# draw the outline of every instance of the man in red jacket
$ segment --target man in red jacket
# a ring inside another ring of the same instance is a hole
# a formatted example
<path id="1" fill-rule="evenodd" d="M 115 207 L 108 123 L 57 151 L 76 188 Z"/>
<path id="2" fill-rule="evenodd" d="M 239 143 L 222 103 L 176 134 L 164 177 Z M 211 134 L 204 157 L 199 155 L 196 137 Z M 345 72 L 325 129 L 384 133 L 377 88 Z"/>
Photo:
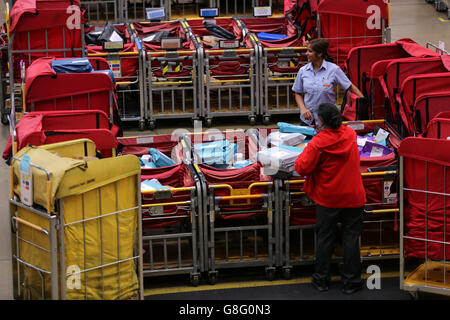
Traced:
<path id="1" fill-rule="evenodd" d="M 343 125 L 340 113 L 336 106 L 325 102 L 318 107 L 318 120 L 321 130 L 311 141 L 297 159 L 295 163 L 295 170 L 301 175 L 306 177 L 304 191 L 316 204 L 316 228 L 317 234 L 316 265 L 312 280 L 312 284 L 320 291 L 328 290 L 330 278 L 330 263 L 333 252 L 338 222 L 342 222 L 343 236 L 343 265 L 342 280 L 344 285 L 342 291 L 348 294 L 355 292 L 362 288 L 359 238 L 362 227 L 362 216 L 366 197 L 360 172 L 360 156 L 357 146 L 357 139 L 355 131 L 351 128 Z"/>

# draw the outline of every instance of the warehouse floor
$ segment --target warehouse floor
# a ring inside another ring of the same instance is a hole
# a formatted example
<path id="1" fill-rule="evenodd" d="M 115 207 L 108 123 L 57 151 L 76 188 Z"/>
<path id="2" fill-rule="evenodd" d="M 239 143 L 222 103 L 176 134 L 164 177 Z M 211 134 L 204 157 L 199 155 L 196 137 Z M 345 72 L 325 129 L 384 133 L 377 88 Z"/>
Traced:
<path id="1" fill-rule="evenodd" d="M 237 272 L 232 270 L 220 271 L 218 282 L 214 287 L 202 281 L 197 288 L 189 284 L 189 277 L 185 275 L 150 278 L 145 279 L 145 293 L 146 299 L 155 300 L 165 299 L 192 300 L 225 300 L 229 299 L 238 300 L 254 299 L 289 300 L 334 299 L 379 300 L 395 300 L 410 299 L 409 293 L 399 290 L 398 261 L 383 263 L 381 278 L 381 290 L 370 290 L 366 288 L 352 296 L 341 295 L 338 274 L 338 270 L 334 271 L 334 276 L 330 291 L 323 293 L 317 292 L 309 283 L 312 271 L 311 267 L 296 267 L 293 271 L 291 280 L 285 280 L 280 276 L 276 277 L 274 281 L 266 281 L 264 277 L 264 270 L 256 268 Z M 447 51 L 450 47 L 450 22 L 447 17 L 447 13 L 437 13 L 432 6 L 423 0 L 391 0 L 391 16 L 392 42 L 402 38 L 411 38 L 425 47 L 427 41 L 436 44 L 440 41 L 446 42 Z M 12 299 L 12 282 L 10 240 L 10 226 L 8 201 L 9 189 L 8 167 L 1 161 L 0 167 L 0 299 Z M 190 121 L 177 120 L 177 126 L 170 120 L 162 120 L 157 122 L 157 130 L 142 132 L 132 128 L 125 129 L 125 136 L 131 136 L 149 134 L 168 134 L 177 128 L 185 128 L 192 131 L 192 125 Z M 222 118 L 213 120 L 213 127 L 219 130 L 241 128 L 245 129 L 249 127 L 248 120 L 244 118 Z M 4 147 L 9 136 L 9 129 L 5 126 L 0 126 L 0 145 Z M 288 117 L 273 117 L 269 126 L 274 126 L 279 119 L 296 124 Z M 436 298 L 435 295 L 428 298 Z"/>

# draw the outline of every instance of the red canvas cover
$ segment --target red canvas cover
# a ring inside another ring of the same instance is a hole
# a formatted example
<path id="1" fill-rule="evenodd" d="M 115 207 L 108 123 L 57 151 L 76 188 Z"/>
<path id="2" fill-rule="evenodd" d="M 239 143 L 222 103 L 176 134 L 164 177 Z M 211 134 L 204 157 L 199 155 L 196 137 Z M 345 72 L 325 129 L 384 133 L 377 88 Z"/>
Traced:
<path id="1" fill-rule="evenodd" d="M 316 31 L 317 24 L 317 20 L 318 0 L 295 0 L 289 1 L 285 0 L 285 16 L 292 20 L 294 24 L 300 28 L 300 36 L 308 39 L 317 38 L 317 29 Z"/>
<path id="2" fill-rule="evenodd" d="M 241 19 L 248 30 L 256 35 L 261 32 L 271 33 L 285 35 L 288 37 L 281 40 L 268 41 L 259 39 L 258 40 L 264 48 L 283 47 L 300 47 L 305 46 L 304 40 L 298 32 L 296 27 L 285 17 L 272 17 L 268 18 L 243 18 Z"/>
<path id="3" fill-rule="evenodd" d="M 448 72 L 450 69 L 446 69 L 445 61 L 449 60 L 450 56 L 438 56 L 434 57 L 425 57 L 413 58 L 395 59 L 390 61 L 385 68 L 384 73 L 381 70 L 380 74 L 374 74 L 374 77 L 378 76 L 379 81 L 385 95 L 389 99 L 391 111 L 394 119 L 396 119 L 395 110 L 395 96 L 394 91 L 397 92 L 400 86 L 408 76 L 416 74 L 437 73 Z"/>
<path id="4" fill-rule="evenodd" d="M 367 24 L 367 19 L 373 14 L 367 10 L 370 5 L 377 5 L 380 9 L 381 19 L 388 19 L 388 4 L 383 0 L 378 0 L 362 1 L 356 2 L 352 0 L 334 1 L 336 0 L 324 0 L 319 3 L 318 10 L 320 18 L 322 36 L 330 41 L 329 53 L 333 58 L 335 63 L 342 67 L 344 67 L 348 52 L 354 47 L 364 45 L 381 44 L 383 31 L 381 28 L 369 28 Z"/>
<path id="5" fill-rule="evenodd" d="M 67 21 L 71 14 L 66 12 L 68 7 L 72 5 L 80 7 L 80 4 L 78 0 L 16 0 L 11 10 L 10 17 L 11 21 L 10 30 L 11 33 L 50 28 L 57 26 L 65 26 Z"/>
<path id="6" fill-rule="evenodd" d="M 227 184 L 233 187 L 233 189 L 247 189 L 252 183 L 266 181 L 270 181 L 270 177 L 266 176 L 262 174 L 263 166 L 259 163 L 254 163 L 246 167 L 238 169 L 218 169 L 204 164 L 200 164 L 199 167 L 205 179 L 208 186 L 211 184 Z M 250 199 L 248 204 L 247 199 L 239 200 L 223 200 L 219 202 L 220 209 L 223 214 L 216 214 L 216 218 L 225 220 L 230 219 L 245 219 L 260 215 L 265 215 L 268 213 L 255 212 L 235 214 L 224 214 L 228 211 L 233 211 L 244 210 L 248 211 L 255 210 L 260 210 L 263 204 L 264 200 L 262 199 Z M 268 190 L 268 186 L 258 186 L 251 189 L 251 194 L 267 194 Z M 231 191 L 227 188 L 218 188 L 214 190 L 214 196 L 229 196 Z"/>
<path id="7" fill-rule="evenodd" d="M 387 19 L 389 14 L 388 9 L 388 2 L 384 0 L 366 0 L 362 1 L 346 0 L 321 0 L 318 6 L 318 10 L 319 14 L 327 13 L 330 14 L 335 14 L 367 18 L 372 14 L 368 12 L 368 7 L 374 5 L 380 8 L 381 19 Z"/>
<path id="8" fill-rule="evenodd" d="M 427 125 L 426 131 L 423 136 L 428 138 L 443 139 L 450 140 L 450 111 L 447 111 L 438 113 Z M 450 93 L 447 97 L 450 103 Z M 447 106 L 450 106 L 448 103 Z"/>
<path id="9" fill-rule="evenodd" d="M 405 229 L 404 236 L 432 240 L 428 242 L 411 239 L 404 239 L 406 258 L 420 258 L 442 260 L 448 260 L 450 256 L 450 244 L 445 245 L 437 242 L 449 242 L 450 236 L 450 218 L 448 214 L 450 207 L 450 197 L 448 196 L 450 188 L 450 179 L 448 179 L 448 172 L 450 164 L 450 141 L 429 138 L 415 137 L 410 137 L 403 140 L 398 151 L 400 156 L 404 156 L 404 188 L 430 192 L 432 193 L 404 191 L 404 217 Z"/>
<path id="10" fill-rule="evenodd" d="M 264 32 L 287 35 L 287 38 L 273 41 L 269 41 L 258 39 L 258 41 L 262 46 L 263 48 L 284 48 L 293 51 L 297 54 L 297 57 L 292 57 L 291 62 L 295 65 L 292 67 L 280 67 L 278 64 L 279 56 L 277 56 L 283 52 L 279 51 L 273 51 L 266 55 L 269 68 L 272 72 L 287 73 L 297 73 L 298 71 L 307 61 L 305 54 L 307 45 L 304 38 L 298 32 L 297 28 L 285 17 L 272 17 L 270 18 L 243 18 L 241 19 L 249 31 L 256 35 L 260 32 Z"/>
<path id="11" fill-rule="evenodd" d="M 409 128 L 412 128 L 412 132 L 419 134 L 424 132 L 427 127 L 430 123 L 430 119 L 433 119 L 438 116 L 438 114 L 445 110 L 450 110 L 450 91 L 444 91 L 442 92 L 430 93 L 426 93 L 420 96 L 416 100 L 412 112 L 415 116 L 415 121 L 407 124 Z"/>
<path id="12" fill-rule="evenodd" d="M 363 89 L 363 73 L 365 73 L 367 78 L 374 78 L 371 74 L 372 65 L 376 62 L 382 60 L 387 60 L 410 57 L 425 57 L 438 56 L 437 53 L 420 45 L 408 38 L 402 38 L 393 43 L 373 45 L 358 46 L 351 49 L 348 54 L 346 63 L 347 73 L 350 79 L 358 88 Z M 369 92 L 368 88 L 365 89 Z"/>
<path id="13" fill-rule="evenodd" d="M 385 97 L 380 76 L 384 74 L 385 69 L 388 64 L 396 59 L 405 59 L 413 57 L 438 57 L 437 53 L 420 45 L 408 38 L 404 38 L 393 43 L 385 44 L 361 46 L 351 49 L 348 55 L 346 63 L 347 74 L 350 80 L 361 90 L 365 97 L 370 99 L 368 105 L 371 109 L 366 113 L 374 115 L 375 119 L 382 119 L 386 118 L 384 105 L 385 101 Z M 350 109 L 355 111 L 355 105 L 351 105 L 356 101 L 349 100 L 345 106 L 344 110 Z M 357 120 L 351 111 L 345 112 L 347 120 Z"/>
<path id="14" fill-rule="evenodd" d="M 15 142 L 17 142 L 17 151 L 30 144 L 37 146 L 47 144 L 66 141 L 83 138 L 87 138 L 93 141 L 103 157 L 108 157 L 112 156 L 112 149 L 117 147 L 116 137 L 119 130 L 115 125 L 110 126 L 108 118 L 104 112 L 98 111 L 52 111 L 48 112 L 34 112 L 26 113 L 21 119 L 16 126 L 16 133 Z M 3 153 L 3 158 L 6 159 L 12 154 L 12 138 L 10 137 Z"/>
<path id="15" fill-rule="evenodd" d="M 406 78 L 401 85 L 399 94 L 397 95 L 396 99 L 400 106 L 400 116 L 409 134 L 413 134 L 413 128 L 408 125 L 414 122 L 414 105 L 417 98 L 424 94 L 431 93 L 446 92 L 450 86 L 450 72 L 445 73 L 437 73 L 413 75 Z"/>
<path id="16" fill-rule="evenodd" d="M 40 57 L 46 56 L 50 54 L 45 52 L 46 49 L 70 49 L 67 51 L 51 51 L 51 56 L 62 57 L 77 57 L 82 55 L 82 37 L 80 28 L 71 30 L 67 26 L 67 21 L 72 13 L 67 13 L 67 8 L 72 5 L 80 6 L 79 1 L 61 0 L 48 0 L 44 1 L 34 0 L 17 0 L 11 11 L 11 25 L 10 32 L 14 35 L 12 44 L 14 67 L 14 75 L 17 81 L 21 79 L 19 61 L 23 60 L 27 66 Z M 81 23 L 85 22 L 81 15 Z"/>
<path id="17" fill-rule="evenodd" d="M 56 74 L 51 67 L 51 61 L 57 58 L 42 58 L 35 61 L 27 70 L 25 82 L 26 88 L 26 111 L 46 111 L 69 110 L 99 110 L 111 115 L 110 104 L 113 108 L 113 113 L 117 113 L 117 103 L 114 91 L 115 87 L 111 79 L 107 74 L 101 73 L 78 73 Z M 92 61 L 103 61 L 97 58 Z"/>

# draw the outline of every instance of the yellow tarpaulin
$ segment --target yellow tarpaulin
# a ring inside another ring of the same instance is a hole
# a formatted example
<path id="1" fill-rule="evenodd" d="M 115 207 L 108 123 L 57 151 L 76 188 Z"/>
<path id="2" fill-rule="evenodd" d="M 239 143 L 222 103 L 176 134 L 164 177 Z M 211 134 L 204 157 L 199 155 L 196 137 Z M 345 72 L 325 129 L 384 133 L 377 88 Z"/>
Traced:
<path id="1" fill-rule="evenodd" d="M 139 211 L 140 183 L 139 179 L 140 167 L 138 158 L 132 155 L 89 161 L 74 160 L 60 157 L 39 147 L 35 148 L 26 147 L 16 157 L 21 158 L 26 152 L 30 157 L 30 163 L 37 164 L 49 171 L 52 184 L 52 215 L 40 215 L 27 208 L 16 207 L 16 216 L 48 231 L 54 232 L 58 235 L 59 295 L 68 299 L 126 299 L 137 297 L 139 292 L 139 284 L 136 273 L 137 265 L 136 254 Z M 41 269 L 41 274 L 33 268 L 25 267 L 25 284 L 33 298 L 40 298 L 43 293 L 48 298 L 51 294 L 50 271 L 55 272 L 51 270 L 50 255 L 50 242 L 46 233 L 19 223 L 18 236 L 26 241 L 19 241 L 19 258 L 29 264 Z M 36 203 L 45 206 L 46 176 L 33 169 L 33 174 L 35 193 L 34 198 Z M 19 161 L 14 162 L 14 191 L 20 196 L 18 183 Z M 59 218 L 59 230 L 50 231 L 49 221 L 50 216 Z M 61 200 L 58 205 L 54 205 L 56 200 Z M 81 150 L 84 148 L 76 148 L 72 150 Z"/>

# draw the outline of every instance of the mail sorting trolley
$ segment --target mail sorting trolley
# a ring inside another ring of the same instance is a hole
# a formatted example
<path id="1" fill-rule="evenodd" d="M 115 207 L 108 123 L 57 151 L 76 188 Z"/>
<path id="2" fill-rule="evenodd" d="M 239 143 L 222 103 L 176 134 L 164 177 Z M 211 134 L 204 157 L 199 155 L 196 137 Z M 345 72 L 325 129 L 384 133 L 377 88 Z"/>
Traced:
<path id="1" fill-rule="evenodd" d="M 74 60 L 71 58 L 62 58 L 44 57 L 36 60 L 27 68 L 24 85 L 24 110 L 28 112 L 74 110 L 100 110 L 107 114 L 111 124 L 120 125 L 120 119 L 118 114 L 117 97 L 115 90 L 114 80 L 111 75 L 107 61 L 101 57 L 81 58 Z M 75 70 L 69 70 L 76 64 Z"/>
<path id="2" fill-rule="evenodd" d="M 419 137 L 411 137 L 404 139 L 399 148 L 400 162 L 400 243 L 401 247 L 400 254 L 400 289 L 409 292 L 413 298 L 418 299 L 423 292 L 450 296 L 450 270 L 448 261 L 450 257 L 449 226 L 449 197 L 450 199 L 448 172 L 450 158 L 449 149 L 450 141 L 445 138 L 437 139 L 437 136 L 431 135 L 427 138 Z"/>
<path id="3" fill-rule="evenodd" d="M 266 17 L 264 18 L 236 18 L 241 21 L 244 28 L 258 38 L 257 42 L 259 75 L 258 94 L 259 99 L 258 103 L 260 107 L 258 112 L 263 118 L 263 124 L 269 124 L 271 115 L 276 114 L 289 114 L 294 113 L 299 114 L 299 109 L 295 101 L 295 96 L 291 89 L 299 69 L 307 63 L 306 52 L 307 49 L 302 35 L 289 17 Z"/>
<path id="4" fill-rule="evenodd" d="M 205 269 L 208 273 L 209 284 L 217 283 L 219 269 L 228 268 L 265 267 L 266 277 L 271 280 L 275 275 L 274 246 L 276 239 L 274 233 L 274 214 L 274 185 L 271 177 L 263 175 L 263 166 L 255 160 L 256 154 L 250 147 L 249 138 L 243 130 L 230 130 L 232 131 L 199 133 L 190 135 L 192 145 L 194 166 L 202 184 L 203 200 L 202 214 L 204 230 L 204 244 Z M 232 161 L 238 154 L 244 160 Z"/>
<path id="5" fill-rule="evenodd" d="M 144 276 L 154 276 L 189 273 L 192 284 L 198 285 L 200 278 L 200 273 L 204 271 L 203 266 L 203 247 L 202 220 L 200 214 L 203 199 L 199 180 L 190 164 L 190 147 L 179 137 L 168 135 L 145 136 L 118 138 L 120 154 L 133 154 L 140 157 L 151 154 L 154 166 L 150 167 L 148 163 L 141 166 L 141 179 L 143 186 L 152 181 L 157 184 L 150 190 L 143 187 L 140 193 L 142 198 L 143 250 L 144 267 L 143 272 Z M 167 163 L 161 160 L 166 157 L 170 158 Z"/>
<path id="6" fill-rule="evenodd" d="M 37 147 L 27 147 L 15 154 L 10 168 L 11 192 L 9 201 L 12 227 L 12 249 L 14 297 L 25 299 L 66 299 L 70 300 L 97 299 L 107 300 L 116 299 L 143 299 L 143 293 L 140 200 L 138 190 L 140 182 L 139 160 L 134 155 L 89 161 L 88 157 L 95 157 L 95 145 L 89 140 L 83 139 Z M 86 160 L 75 160 L 77 156 Z"/>
<path id="7" fill-rule="evenodd" d="M 194 35 L 199 43 L 198 53 L 201 62 L 199 86 L 201 91 L 200 105 L 201 115 L 205 120 L 207 126 L 211 126 L 213 117 L 238 116 L 248 116 L 251 125 L 255 124 L 258 111 L 258 103 L 256 89 L 258 75 L 257 62 L 256 39 L 251 33 L 244 33 L 233 18 L 206 18 L 204 19 L 195 19 L 187 21 Z"/>
<path id="8" fill-rule="evenodd" d="M 397 162 L 395 151 L 402 139 L 393 128 L 383 120 L 373 121 L 351 122 L 346 124 L 352 127 L 360 137 L 364 137 L 378 126 L 389 133 L 387 145 L 393 149 L 391 153 L 372 157 L 361 156 L 361 173 L 367 201 L 364 209 L 363 226 L 360 238 L 361 260 L 398 259 L 399 255 L 398 214 L 397 187 L 398 177 Z M 315 204 L 303 191 L 304 177 L 291 177 L 283 180 L 283 199 L 282 214 L 284 227 L 281 233 L 283 246 L 283 274 L 286 279 L 290 277 L 293 266 L 300 265 L 313 264 L 316 245 L 315 223 L 316 223 Z M 335 250 L 333 260 L 341 256 L 340 250 Z"/>
<path id="9" fill-rule="evenodd" d="M 145 94 L 146 104 L 146 117 L 150 130 L 155 128 L 157 119 L 166 119 L 185 118 L 194 120 L 200 117 L 198 86 L 199 58 L 197 50 L 198 44 L 186 22 L 177 20 L 166 22 L 141 22 L 133 24 L 138 36 L 143 43 L 145 72 L 146 72 Z"/>
<path id="10" fill-rule="evenodd" d="M 10 106 L 20 110 L 19 102 L 15 99 L 22 95 L 21 81 L 23 85 L 24 76 L 21 70 L 25 70 L 33 61 L 41 57 L 49 56 L 60 57 L 81 57 L 84 53 L 83 25 L 76 26 L 76 19 L 73 26 L 69 25 L 72 22 L 71 15 L 77 9 L 80 14 L 79 7 L 80 5 L 78 1 L 61 0 L 59 1 L 43 1 L 37 0 L 30 3 L 24 0 L 18 0 L 7 14 L 8 54 L 9 68 Z M 3 123 L 7 123 L 7 115 L 10 111 L 5 108 L 2 112 Z M 68 10 L 69 7 L 73 9 L 69 14 Z"/>
<path id="11" fill-rule="evenodd" d="M 387 43 L 357 46 L 350 49 L 346 62 L 346 70 L 349 80 L 357 86 L 367 100 L 363 108 L 356 109 L 357 96 L 348 92 L 344 103 L 343 112 L 344 117 L 351 121 L 373 119 L 380 119 L 385 118 L 393 124 L 396 118 L 395 109 L 390 110 L 389 106 L 394 104 L 394 87 L 398 88 L 402 82 L 395 76 L 395 85 L 389 86 L 385 83 L 391 80 L 386 78 L 387 66 L 395 61 L 401 61 L 415 57 L 434 57 L 438 55 L 435 52 L 422 46 L 409 38 L 404 38 L 391 43 Z"/>
<path id="12" fill-rule="evenodd" d="M 115 80 L 116 90 L 118 97 L 118 105 L 120 118 L 122 122 L 138 122 L 140 131 L 145 128 L 145 83 L 144 61 L 142 45 L 139 39 L 136 35 L 132 24 L 112 24 L 104 26 L 97 25 L 84 28 L 85 34 L 86 48 L 88 57 L 102 57 L 106 59 L 113 74 Z M 109 34 L 109 41 L 104 39 Z"/>

